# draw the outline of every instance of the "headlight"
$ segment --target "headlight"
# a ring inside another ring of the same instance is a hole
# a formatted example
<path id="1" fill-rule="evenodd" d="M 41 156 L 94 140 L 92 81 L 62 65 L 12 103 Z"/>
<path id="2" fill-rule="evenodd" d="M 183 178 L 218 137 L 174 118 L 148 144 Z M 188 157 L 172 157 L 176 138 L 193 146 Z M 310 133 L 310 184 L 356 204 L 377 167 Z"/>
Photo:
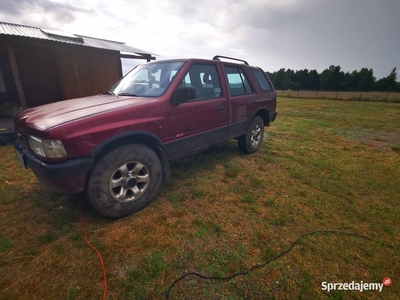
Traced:
<path id="1" fill-rule="evenodd" d="M 42 139 L 33 136 L 29 136 L 29 146 L 32 151 L 38 155 L 44 157 L 46 156 L 43 150 L 42 141 Z"/>
<path id="2" fill-rule="evenodd" d="M 38 155 L 43 157 L 54 158 L 58 158 L 65 157 L 68 155 L 67 154 L 63 145 L 61 141 L 59 140 L 43 140 L 40 138 L 33 136 L 29 136 L 29 146 L 32 151 Z"/>

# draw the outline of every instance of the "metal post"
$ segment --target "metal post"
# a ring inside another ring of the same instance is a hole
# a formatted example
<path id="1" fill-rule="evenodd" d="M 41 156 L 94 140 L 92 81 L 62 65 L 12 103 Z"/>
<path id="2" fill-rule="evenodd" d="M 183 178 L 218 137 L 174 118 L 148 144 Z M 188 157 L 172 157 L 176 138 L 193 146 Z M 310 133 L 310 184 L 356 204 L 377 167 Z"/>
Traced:
<path id="1" fill-rule="evenodd" d="M 363 91 L 360 92 L 359 100 L 360 102 L 362 95 Z"/>
<path id="2" fill-rule="evenodd" d="M 385 99 L 385 103 L 387 101 L 389 93 L 389 91 L 387 91 L 386 98 Z"/>
<path id="3" fill-rule="evenodd" d="M 338 97 L 339 91 L 337 91 L 336 98 L 337 101 Z"/>

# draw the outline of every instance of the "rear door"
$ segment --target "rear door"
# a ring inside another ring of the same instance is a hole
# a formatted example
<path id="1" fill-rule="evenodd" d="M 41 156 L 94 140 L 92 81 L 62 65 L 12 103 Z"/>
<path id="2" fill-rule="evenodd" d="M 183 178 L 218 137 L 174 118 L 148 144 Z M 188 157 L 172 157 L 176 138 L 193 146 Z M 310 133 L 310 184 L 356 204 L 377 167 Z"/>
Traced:
<path id="1" fill-rule="evenodd" d="M 231 113 L 232 115 L 230 127 L 228 136 L 232 138 L 245 133 L 249 122 L 249 120 L 257 108 L 257 97 L 247 75 L 242 67 L 235 65 L 225 65 L 224 67 L 228 86 L 229 98 L 231 106 Z"/>
<path id="2" fill-rule="evenodd" d="M 194 87 L 196 90 L 196 98 L 178 106 L 173 106 L 169 105 L 169 124 L 171 139 L 171 158 L 175 158 L 195 152 L 199 151 L 211 145 L 219 142 L 225 138 L 228 132 L 229 114 L 228 100 L 227 95 L 224 95 L 221 85 L 220 77 L 221 71 L 216 63 L 194 63 L 184 77 L 179 86 Z"/>

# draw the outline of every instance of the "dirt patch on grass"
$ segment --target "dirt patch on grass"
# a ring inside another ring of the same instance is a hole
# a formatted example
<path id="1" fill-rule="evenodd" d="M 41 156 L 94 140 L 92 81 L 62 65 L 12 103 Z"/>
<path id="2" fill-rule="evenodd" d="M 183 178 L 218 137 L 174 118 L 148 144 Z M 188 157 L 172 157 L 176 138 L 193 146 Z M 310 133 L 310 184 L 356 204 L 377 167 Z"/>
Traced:
<path id="1" fill-rule="evenodd" d="M 400 132 L 377 131 L 372 129 L 362 128 L 353 128 L 349 129 L 330 129 L 334 132 L 337 133 L 350 140 L 362 143 L 369 146 L 385 149 L 385 150 L 390 149 L 394 146 L 400 145 Z"/>

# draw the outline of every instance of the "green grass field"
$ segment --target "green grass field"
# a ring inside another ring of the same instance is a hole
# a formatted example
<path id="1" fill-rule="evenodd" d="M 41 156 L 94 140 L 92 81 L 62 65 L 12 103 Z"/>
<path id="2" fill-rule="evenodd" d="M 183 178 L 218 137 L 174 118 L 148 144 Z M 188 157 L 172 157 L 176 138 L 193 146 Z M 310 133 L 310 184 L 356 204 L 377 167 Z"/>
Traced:
<path id="1" fill-rule="evenodd" d="M 267 131 L 260 152 L 247 156 L 240 153 L 234 140 L 172 164 L 172 184 L 163 187 L 151 205 L 139 213 L 117 221 L 105 219 L 87 209 L 88 236 L 104 257 L 108 280 L 108 299 L 163 299 L 170 284 L 185 273 L 195 271 L 208 275 L 226 276 L 275 257 L 285 250 L 302 234 L 318 230 L 331 230 L 355 233 L 369 237 L 373 241 L 351 235 L 322 233 L 304 237 L 286 254 L 262 268 L 228 281 L 204 280 L 191 276 L 173 286 L 170 299 L 399 299 L 400 289 L 400 103 L 361 102 L 278 98 L 278 119 Z M 103 289 L 102 272 L 98 258 L 83 240 L 80 199 L 50 192 L 40 185 L 30 170 L 23 170 L 16 161 L 12 146 L 0 147 L 0 299 L 101 299 Z M 322 291 L 321 282 L 382 282 L 383 277 L 390 277 L 394 283 L 389 287 L 384 287 L 382 293 L 375 291 Z"/>

